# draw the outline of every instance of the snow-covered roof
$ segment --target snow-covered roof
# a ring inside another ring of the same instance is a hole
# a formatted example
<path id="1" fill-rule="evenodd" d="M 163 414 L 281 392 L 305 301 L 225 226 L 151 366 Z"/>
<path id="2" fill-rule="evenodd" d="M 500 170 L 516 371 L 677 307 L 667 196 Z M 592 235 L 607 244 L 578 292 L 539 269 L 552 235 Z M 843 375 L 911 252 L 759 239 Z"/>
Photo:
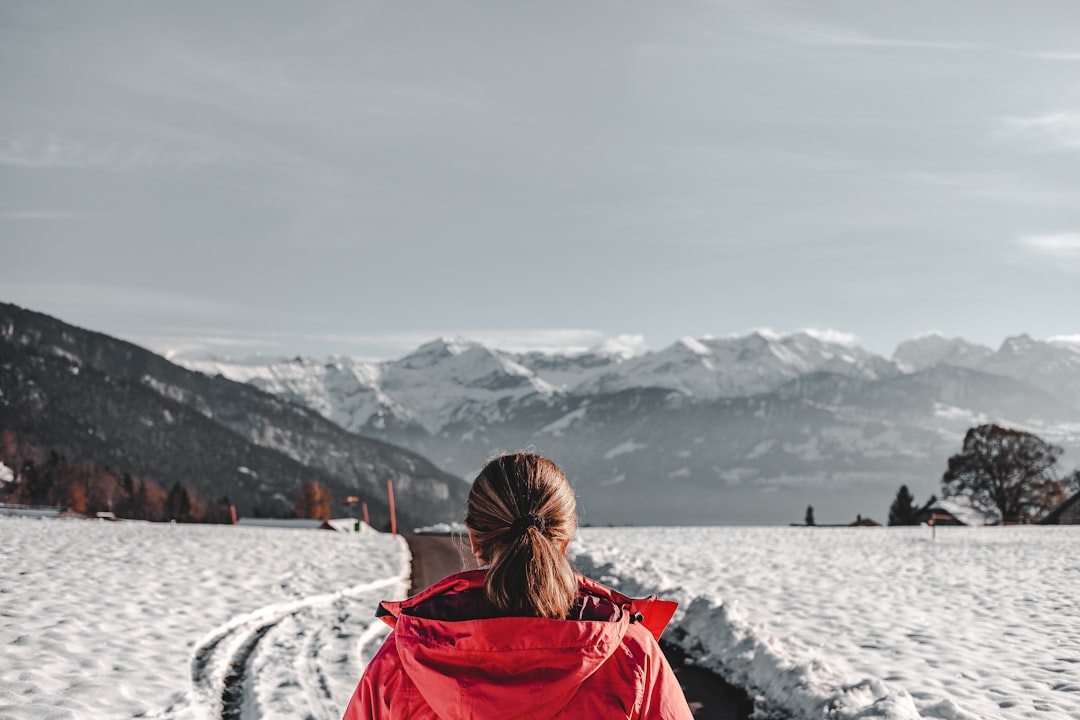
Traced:
<path id="1" fill-rule="evenodd" d="M 1080 524 L 1080 491 L 1062 503 L 1041 520 L 1039 524 Z"/>
<path id="2" fill-rule="evenodd" d="M 0 503 L 0 516 L 8 516 L 38 518 L 54 518 L 60 515 L 63 510 L 63 508 L 43 506 L 32 506 Z"/>
<path id="3" fill-rule="evenodd" d="M 975 506 L 966 496 L 954 496 L 940 499 L 931 510 L 943 510 L 965 524 L 971 526 L 982 526 L 999 524 L 1002 520 L 996 512 L 986 510 Z"/>
<path id="4" fill-rule="evenodd" d="M 330 524 L 325 521 L 316 519 L 294 518 L 283 519 L 279 518 L 239 518 L 237 524 L 241 526 L 256 527 L 268 527 L 302 529 L 334 529 Z"/>

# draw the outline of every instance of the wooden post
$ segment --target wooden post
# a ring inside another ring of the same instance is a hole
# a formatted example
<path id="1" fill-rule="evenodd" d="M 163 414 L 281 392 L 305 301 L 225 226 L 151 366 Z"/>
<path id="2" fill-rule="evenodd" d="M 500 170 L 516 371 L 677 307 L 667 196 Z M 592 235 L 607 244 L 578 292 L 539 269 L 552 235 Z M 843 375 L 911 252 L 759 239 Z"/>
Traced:
<path id="1" fill-rule="evenodd" d="M 394 496 L 393 491 L 392 480 L 388 480 L 387 485 L 388 489 L 389 507 L 391 522 L 391 533 L 396 535 L 396 518 Z"/>
<path id="2" fill-rule="evenodd" d="M 370 525 L 369 515 L 368 510 L 368 506 L 366 502 L 362 502 L 362 515 L 364 523 Z"/>
<path id="3" fill-rule="evenodd" d="M 950 520 L 951 516 L 944 514 L 932 513 L 930 518 L 929 523 L 932 528 L 932 539 L 936 539 L 936 528 L 938 520 Z"/>
<path id="4" fill-rule="evenodd" d="M 231 521 L 233 525 L 238 525 L 237 516 L 235 505 L 230 505 Z"/>

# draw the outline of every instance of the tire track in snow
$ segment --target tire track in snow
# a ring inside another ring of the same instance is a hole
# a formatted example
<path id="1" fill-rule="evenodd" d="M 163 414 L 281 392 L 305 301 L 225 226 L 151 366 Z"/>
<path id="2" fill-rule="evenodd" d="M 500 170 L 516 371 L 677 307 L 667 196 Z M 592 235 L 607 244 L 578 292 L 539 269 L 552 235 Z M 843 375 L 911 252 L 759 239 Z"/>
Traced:
<path id="1" fill-rule="evenodd" d="M 407 582 L 403 577 L 391 577 L 355 586 L 342 591 L 312 596 L 295 601 L 268 605 L 251 612 L 236 616 L 207 634 L 195 647 L 191 664 L 191 700 L 203 717 L 229 719 L 241 717 L 246 694 L 245 688 L 249 673 L 250 662 L 263 637 L 286 618 L 297 615 L 305 610 L 331 604 L 343 599 L 357 597 L 373 591 Z"/>
<path id="2" fill-rule="evenodd" d="M 249 661 L 259 642 L 277 623 L 260 626 L 252 634 L 247 637 L 235 655 L 230 663 L 230 669 L 224 678 L 224 687 L 221 694 L 221 720 L 240 720 L 243 708 L 245 688 L 244 680 L 247 674 Z"/>

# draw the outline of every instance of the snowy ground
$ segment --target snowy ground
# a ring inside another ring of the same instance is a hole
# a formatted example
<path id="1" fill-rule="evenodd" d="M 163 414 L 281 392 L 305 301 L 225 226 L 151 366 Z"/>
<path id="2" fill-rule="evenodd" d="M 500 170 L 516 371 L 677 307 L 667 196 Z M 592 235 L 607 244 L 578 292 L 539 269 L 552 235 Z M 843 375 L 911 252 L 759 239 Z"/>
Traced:
<path id="1" fill-rule="evenodd" d="M 934 541 L 928 528 L 725 528 L 583 529 L 573 550 L 582 571 L 634 594 L 656 592 L 683 602 L 667 638 L 677 639 L 704 663 L 761 698 L 762 714 L 801 718 L 908 718 L 1076 720 L 1080 710 L 1080 527 L 939 528 Z"/>
<path id="2" fill-rule="evenodd" d="M 385 626 L 372 618 L 378 599 L 403 596 L 408 586 L 409 556 L 402 539 L 374 533 L 354 534 L 282 529 L 0 518 L 0 718 L 33 720 L 142 717 L 199 720 L 206 718 L 339 718 L 366 662 L 385 634 Z"/>
<path id="3" fill-rule="evenodd" d="M 927 529 L 686 528 L 584 529 L 573 547 L 579 568 L 632 594 L 661 593 L 684 603 L 666 638 L 680 641 L 695 657 L 760 697 L 761 715 L 794 718 L 1076 719 L 1080 713 L 1080 528 L 939 528 L 936 541 Z M 185 720 L 217 718 L 339 718 L 365 663 L 386 632 L 372 616 L 378 599 L 403 596 L 408 585 L 409 553 L 401 539 L 373 533 L 354 534 L 282 529 L 0 518 L 0 716 L 6 720 L 140 717 Z"/>

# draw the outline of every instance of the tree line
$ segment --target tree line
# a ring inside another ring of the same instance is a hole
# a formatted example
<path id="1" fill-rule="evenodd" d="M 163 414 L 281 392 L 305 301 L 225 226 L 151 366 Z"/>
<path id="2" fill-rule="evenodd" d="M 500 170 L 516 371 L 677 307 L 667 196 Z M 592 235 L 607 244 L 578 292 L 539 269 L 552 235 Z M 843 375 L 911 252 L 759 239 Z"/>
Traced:
<path id="1" fill-rule="evenodd" d="M 152 480 L 139 478 L 128 472 L 117 472 L 88 460 L 70 461 L 56 449 L 44 452 L 39 448 L 18 441 L 14 433 L 5 430 L 0 436 L 0 460 L 14 472 L 14 480 L 0 484 L 0 503 L 61 507 L 85 516 L 108 512 L 119 518 L 160 522 L 201 523 L 232 523 L 234 513 L 229 497 L 225 495 L 208 503 L 178 480 L 167 492 Z M 306 481 L 300 485 L 292 517 L 328 520 L 331 516 L 332 494 L 327 486 L 319 482 Z"/>

